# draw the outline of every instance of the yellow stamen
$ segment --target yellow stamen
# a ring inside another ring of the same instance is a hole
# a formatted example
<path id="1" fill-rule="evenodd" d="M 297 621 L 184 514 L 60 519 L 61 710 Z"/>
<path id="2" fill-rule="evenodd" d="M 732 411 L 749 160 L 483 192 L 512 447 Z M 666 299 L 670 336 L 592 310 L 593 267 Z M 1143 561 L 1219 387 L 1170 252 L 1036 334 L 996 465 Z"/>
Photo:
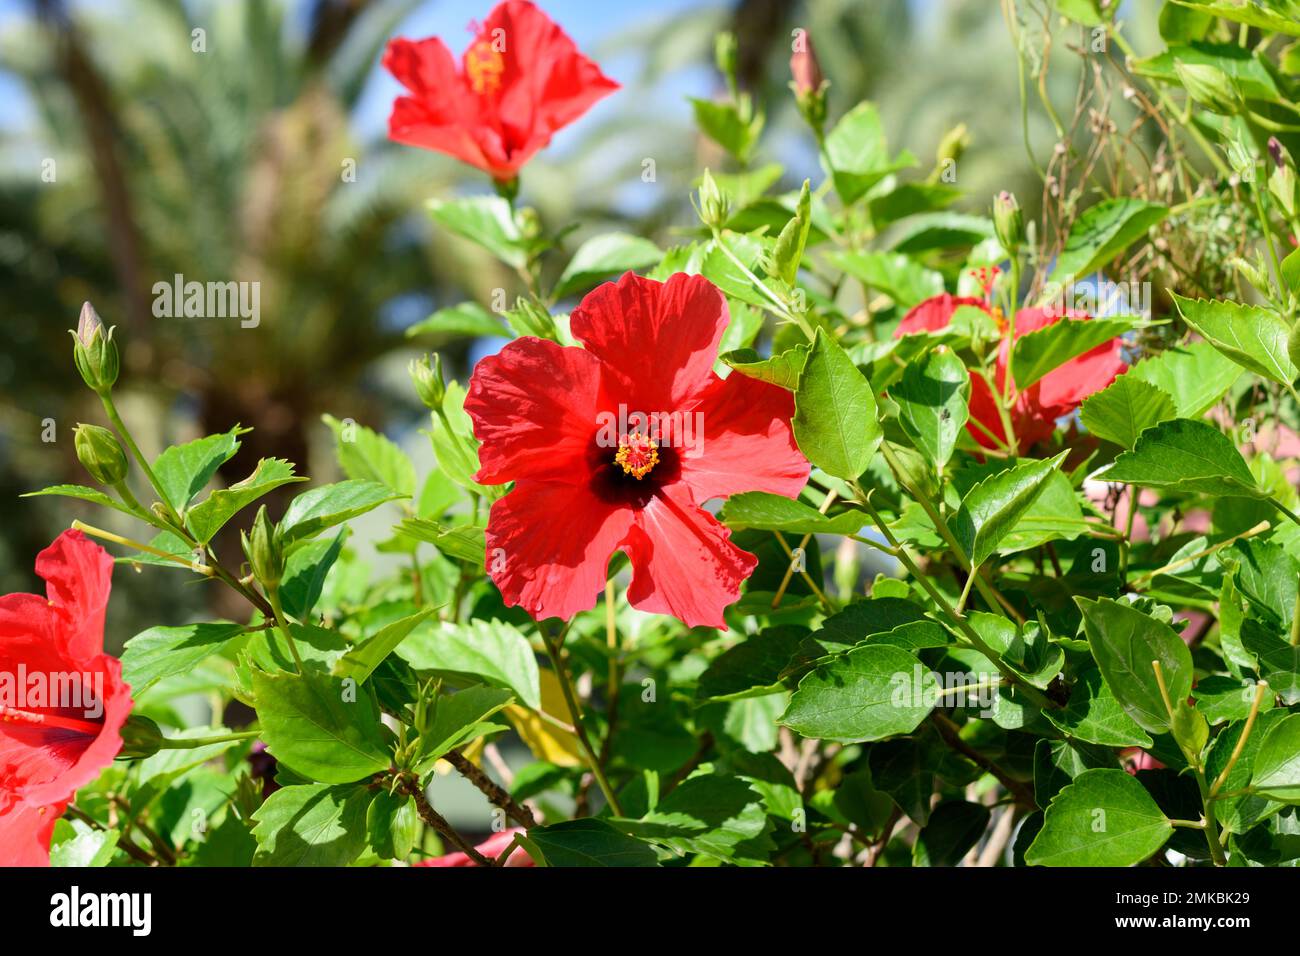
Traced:
<path id="1" fill-rule="evenodd" d="M 476 43 L 465 54 L 465 69 L 474 92 L 481 95 L 495 93 L 501 86 L 505 65 L 503 55 L 495 49 L 489 41 L 484 40 Z"/>
<path id="2" fill-rule="evenodd" d="M 615 457 L 615 463 L 622 467 L 625 474 L 630 474 L 639 480 L 649 473 L 659 461 L 657 446 L 647 437 L 635 431 L 621 442 Z"/>

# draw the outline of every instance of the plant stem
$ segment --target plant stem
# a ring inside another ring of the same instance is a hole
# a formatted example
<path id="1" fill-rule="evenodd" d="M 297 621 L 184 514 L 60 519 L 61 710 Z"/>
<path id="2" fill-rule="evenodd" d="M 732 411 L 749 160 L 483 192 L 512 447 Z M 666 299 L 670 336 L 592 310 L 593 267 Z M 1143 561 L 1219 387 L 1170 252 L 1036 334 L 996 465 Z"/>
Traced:
<path id="1" fill-rule="evenodd" d="M 303 664 L 283 611 L 278 594 L 278 586 L 266 586 L 267 596 L 273 610 L 275 622 L 285 637 L 287 641 L 296 666 L 297 673 L 303 674 Z"/>
<path id="2" fill-rule="evenodd" d="M 1228 762 L 1210 789 L 1208 796 L 1211 801 L 1217 799 L 1219 792 L 1238 760 L 1252 730 L 1263 699 L 1269 688 L 1268 682 L 1261 679 L 1256 686 L 1256 693 L 1245 726 L 1240 735 Z"/>
<path id="3" fill-rule="evenodd" d="M 529 808 L 515 801 L 508 792 L 494 781 L 480 768 L 476 766 L 458 750 L 452 750 L 443 757 L 463 776 L 486 796 L 489 801 L 504 811 L 528 830 L 539 825 Z"/>
<path id="4" fill-rule="evenodd" d="M 415 802 L 418 814 L 424 822 L 478 865 L 486 867 L 499 866 L 498 862 L 485 856 L 459 834 L 442 815 L 432 808 L 424 791 L 417 780 L 407 779 L 404 789 Z"/>
<path id="5" fill-rule="evenodd" d="M 592 773 L 613 813 L 617 816 L 622 816 L 621 808 L 601 766 L 582 719 L 581 710 L 569 676 L 562 660 L 562 636 L 564 631 L 553 640 L 543 629 L 543 640 L 555 674 L 559 682 L 573 725 L 574 732 L 583 750 Z"/>
<path id="6" fill-rule="evenodd" d="M 98 538 L 135 549 L 181 565 L 194 570 L 194 563 L 176 555 L 151 546 L 84 523 L 79 520 L 74 520 L 71 525 L 73 529 Z M 210 577 L 215 573 L 211 568 L 204 566 L 202 571 L 196 572 Z"/>
<path id="7" fill-rule="evenodd" d="M 253 731 L 233 732 L 229 734 L 190 738 L 165 738 L 159 742 L 159 749 L 193 749 L 214 744 L 258 738 L 260 731 Z"/>
<path id="8" fill-rule="evenodd" d="M 168 500 L 159 481 L 147 459 L 141 451 L 119 413 L 109 391 L 105 391 L 100 394 L 101 401 L 108 419 L 125 443 L 168 513 L 180 525 L 181 519 Z"/>

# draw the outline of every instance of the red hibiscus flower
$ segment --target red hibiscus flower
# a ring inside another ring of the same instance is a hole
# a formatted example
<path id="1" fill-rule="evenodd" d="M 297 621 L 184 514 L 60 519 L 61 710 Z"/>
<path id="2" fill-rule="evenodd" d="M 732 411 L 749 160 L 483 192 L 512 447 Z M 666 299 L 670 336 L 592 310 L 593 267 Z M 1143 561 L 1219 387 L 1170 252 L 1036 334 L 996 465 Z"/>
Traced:
<path id="1" fill-rule="evenodd" d="M 571 314 L 571 332 L 586 348 L 563 347 L 537 338 L 520 338 L 477 365 L 465 404 L 481 444 L 479 482 L 515 482 L 515 488 L 492 506 L 486 537 L 488 570 L 509 606 L 521 605 L 536 618 L 564 617 L 592 608 L 606 580 L 608 559 L 616 549 L 628 554 L 634 573 L 627 599 L 642 610 L 673 615 L 689 625 L 725 626 L 723 614 L 757 561 L 729 541 L 729 531 L 699 506 L 711 499 L 753 489 L 795 497 L 806 482 L 810 467 L 795 445 L 790 425 L 794 402 L 788 390 L 737 374 L 721 379 L 711 370 L 728 316 L 724 295 L 704 277 L 675 274 L 665 284 L 629 273 L 592 291 Z"/>
<path id="2" fill-rule="evenodd" d="M 77 789 L 94 780 L 123 746 L 119 731 L 131 711 L 130 687 L 122 681 L 120 662 L 103 653 L 103 622 L 110 589 L 112 557 L 77 531 L 66 531 L 36 558 L 36 571 L 47 583 L 47 597 L 30 594 L 0 595 L 0 866 L 48 866 L 52 828 Z"/>
<path id="3" fill-rule="evenodd" d="M 389 120 L 390 138 L 401 143 L 447 153 L 486 172 L 500 182 L 512 181 L 531 156 L 549 143 L 553 134 L 582 115 L 592 104 L 619 87 L 593 61 L 582 55 L 564 31 L 528 0 L 507 0 L 493 9 L 462 57 L 459 70 L 447 46 L 437 36 L 418 41 L 395 37 L 389 44 L 382 63 L 411 93 L 396 100 Z"/>
<path id="4" fill-rule="evenodd" d="M 513 828 L 494 835 L 475 847 L 478 852 L 488 859 L 497 859 L 513 841 L 515 834 L 523 832 L 522 828 Z M 478 865 L 465 853 L 459 851 L 411 864 L 416 867 L 470 867 Z M 531 857 L 521 849 L 516 848 L 505 861 L 503 865 L 507 867 L 531 867 L 535 865 Z"/>
<path id="5" fill-rule="evenodd" d="M 1122 343 L 1118 336 L 1067 362 L 1050 372 L 1028 389 L 1018 390 L 1012 380 L 1011 393 L 1014 399 L 1009 415 L 1017 446 L 1024 448 L 1052 436 L 1057 419 L 1072 413 L 1086 397 L 1108 386 L 1126 367 L 1121 355 Z M 947 326 L 957 308 L 964 305 L 976 306 L 993 315 L 1004 331 L 994 368 L 994 379 L 997 389 L 1006 388 L 1013 338 L 999 310 L 990 310 L 986 302 L 977 298 L 964 298 L 945 293 L 921 302 L 908 312 L 895 331 L 895 337 L 921 332 L 941 330 Z M 982 376 L 971 371 L 970 419 L 966 429 L 982 447 L 993 448 L 1007 441 L 996 398 Z M 1087 314 L 1034 307 L 1022 309 L 1016 313 L 1014 338 L 1047 327 L 1064 317 L 1088 319 Z"/>

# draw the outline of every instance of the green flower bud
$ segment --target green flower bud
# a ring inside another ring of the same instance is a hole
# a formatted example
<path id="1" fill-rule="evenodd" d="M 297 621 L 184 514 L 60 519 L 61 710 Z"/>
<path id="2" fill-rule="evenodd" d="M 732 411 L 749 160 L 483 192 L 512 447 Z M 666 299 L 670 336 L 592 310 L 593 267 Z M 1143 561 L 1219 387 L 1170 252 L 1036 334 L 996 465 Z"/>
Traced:
<path id="1" fill-rule="evenodd" d="M 736 77 L 738 46 L 735 34 L 729 31 L 722 31 L 716 36 L 714 50 L 715 62 L 719 70 L 727 80 L 729 84 L 734 85 Z"/>
<path id="2" fill-rule="evenodd" d="M 941 141 L 936 151 L 936 164 L 941 167 L 949 161 L 955 162 L 959 160 L 969 144 L 970 138 L 966 124 L 960 123 L 947 133 Z"/>
<path id="3" fill-rule="evenodd" d="M 559 341 L 559 334 L 554 319 L 542 305 L 529 298 L 518 297 L 514 308 L 505 314 L 505 318 L 509 327 L 519 335 L 525 335 Z"/>
<path id="4" fill-rule="evenodd" d="M 441 408 L 445 395 L 445 387 L 442 371 L 440 354 L 434 352 L 431 356 L 425 356 L 411 362 L 407 368 L 420 400 L 431 410 L 436 411 Z"/>
<path id="5" fill-rule="evenodd" d="M 1268 184 L 1270 191 L 1288 218 L 1294 218 L 1297 209 L 1296 196 L 1296 169 L 1291 157 L 1276 137 L 1269 137 L 1268 150 L 1275 167 Z"/>
<path id="6" fill-rule="evenodd" d="M 1244 102 L 1241 93 L 1228 75 L 1218 68 L 1202 64 L 1190 64 L 1175 60 L 1175 70 L 1188 95 L 1196 102 L 1213 112 L 1224 115 L 1234 115 L 1244 110 Z"/>
<path id="7" fill-rule="evenodd" d="M 158 752 L 165 738 L 159 726 L 151 719 L 138 714 L 131 714 L 120 730 L 123 745 L 117 756 L 121 759 L 133 759 L 146 758 Z"/>
<path id="8" fill-rule="evenodd" d="M 74 446 L 79 460 L 94 479 L 101 484 L 112 487 L 124 481 L 129 469 L 128 458 L 113 432 L 100 426 L 80 424 L 74 430 Z"/>
<path id="9" fill-rule="evenodd" d="M 255 578 L 267 588 L 277 587 L 283 574 L 284 560 L 278 531 L 268 515 L 265 504 L 259 510 L 250 531 L 241 535 L 243 549 Z"/>
<path id="10" fill-rule="evenodd" d="M 116 381 L 119 373 L 119 358 L 117 348 L 112 339 L 113 328 L 105 330 L 102 322 L 91 304 L 87 301 L 82 307 L 77 330 L 71 333 L 74 338 L 74 360 L 80 374 L 88 386 L 100 394 L 106 393 Z"/>
<path id="11" fill-rule="evenodd" d="M 712 228 L 721 228 L 727 219 L 729 208 L 729 202 L 725 194 L 716 183 L 707 167 L 704 172 L 698 194 L 698 212 L 703 223 Z"/>
<path id="12" fill-rule="evenodd" d="M 996 235 L 1000 243 L 1007 252 L 1014 254 L 1024 241 L 1024 225 L 1022 213 L 1015 196 L 1005 190 L 995 196 L 993 215 Z"/>

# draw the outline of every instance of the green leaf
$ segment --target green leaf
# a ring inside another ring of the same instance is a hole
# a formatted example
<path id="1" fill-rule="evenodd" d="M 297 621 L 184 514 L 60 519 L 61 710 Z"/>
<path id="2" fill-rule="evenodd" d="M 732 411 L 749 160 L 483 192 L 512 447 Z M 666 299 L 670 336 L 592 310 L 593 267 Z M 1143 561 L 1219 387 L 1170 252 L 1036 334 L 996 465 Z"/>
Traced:
<path id="1" fill-rule="evenodd" d="M 1168 209 L 1162 205 L 1126 197 L 1105 200 L 1088 209 L 1074 220 L 1064 248 L 1056 261 L 1050 281 L 1060 283 L 1085 279 L 1089 274 L 1106 265 L 1168 215 Z"/>
<path id="2" fill-rule="evenodd" d="M 1296 378 L 1297 368 L 1289 356 L 1287 347 L 1289 327 L 1279 314 L 1269 309 L 1224 301 L 1190 299 L 1170 293 L 1187 325 L 1213 345 L 1218 350 L 1244 368 L 1280 384 L 1290 386 Z"/>
<path id="3" fill-rule="evenodd" d="M 865 471 L 882 438 L 874 394 L 869 383 L 840 346 L 820 327 L 800 377 L 795 396 L 794 434 L 799 447 L 812 463 L 829 474 L 844 480 L 854 480 Z"/>
<path id="4" fill-rule="evenodd" d="M 359 642 L 335 663 L 332 672 L 335 677 L 354 679 L 358 685 L 364 684 L 376 667 L 420 624 L 438 609 L 430 607 L 386 625 L 372 635 Z"/>
<path id="5" fill-rule="evenodd" d="M 536 711 L 541 705 L 538 670 L 534 652 L 527 638 L 513 625 L 498 621 L 475 620 L 464 624 L 447 622 L 419 628 L 397 647 L 397 654 L 415 670 L 455 678 L 479 680 L 512 690 L 525 705 Z"/>
<path id="6" fill-rule="evenodd" d="M 763 125 L 761 115 L 750 122 L 745 121 L 734 104 L 717 102 L 698 98 L 690 98 L 696 122 L 702 131 L 743 164 L 747 162 Z"/>
<path id="7" fill-rule="evenodd" d="M 796 389 L 800 375 L 806 361 L 809 349 L 805 346 L 795 346 L 767 359 L 763 358 L 751 348 L 744 348 L 722 353 L 719 357 L 727 365 L 746 376 L 781 386 L 792 391 Z"/>
<path id="8" fill-rule="evenodd" d="M 1011 358 L 1012 377 L 1018 390 L 1027 389 L 1067 362 L 1123 334 L 1148 325 L 1143 320 L 1132 318 L 1107 318 L 1085 319 L 1062 318 L 1052 324 L 1018 337 L 1015 343 Z"/>
<path id="9" fill-rule="evenodd" d="M 481 524 L 466 524 L 447 529 L 433 520 L 422 518 L 406 518 L 396 528 L 400 532 L 418 540 L 433 544 L 441 553 L 466 562 L 473 567 L 481 569 L 485 566 L 486 555 L 485 542 L 485 526 Z"/>
<path id="10" fill-rule="evenodd" d="M 253 833 L 259 844 L 253 860 L 255 866 L 346 866 L 359 856 L 366 844 L 366 815 L 371 799 L 370 791 L 362 785 L 329 786 L 322 784 L 286 786 L 274 792 L 251 816 L 257 823 Z"/>
<path id="11" fill-rule="evenodd" d="M 514 698 L 511 690 L 476 684 L 453 694 L 440 696 L 432 710 L 431 725 L 420 734 L 420 768 L 422 772 L 430 768 L 437 759 L 452 750 L 462 746 L 486 732 L 498 729 L 499 725 L 487 723 L 487 719 L 509 705 Z"/>
<path id="12" fill-rule="evenodd" d="M 414 494 L 416 481 L 414 466 L 404 451 L 387 437 L 355 422 L 338 420 L 327 414 L 321 418 L 334 434 L 338 461 L 346 477 L 384 484 L 398 495 L 409 497 Z"/>
<path id="13" fill-rule="evenodd" d="M 699 677 L 696 687 L 696 697 L 701 700 L 736 700 L 772 694 L 782 689 L 781 674 L 808 633 L 803 627 L 775 626 L 746 638 L 716 657 Z"/>
<path id="14" fill-rule="evenodd" d="M 262 736 L 273 756 L 293 770 L 324 783 L 349 783 L 387 769 L 391 761 L 384 729 L 370 696 L 345 682 L 309 672 L 302 674 L 272 674 L 253 668 L 251 677 Z"/>
<path id="15" fill-rule="evenodd" d="M 432 339 L 435 345 L 459 339 L 496 337 L 510 338 L 511 334 L 501 321 L 485 308 L 475 302 L 467 302 L 437 310 L 427 318 L 407 328 L 404 335 L 409 338 L 425 336 Z"/>
<path id="16" fill-rule="evenodd" d="M 856 534 L 867 522 L 863 512 L 848 511 L 829 517 L 800 500 L 765 492 L 745 492 L 728 498 L 719 515 L 719 520 L 735 530 L 752 528 L 796 534 Z"/>
<path id="17" fill-rule="evenodd" d="M 114 509 L 127 514 L 134 514 L 127 507 L 99 490 L 84 486 L 72 484 L 58 484 L 35 491 L 22 494 L 23 498 L 49 495 L 75 498 Z"/>
<path id="18" fill-rule="evenodd" d="M 138 634 L 127 642 L 121 657 L 124 679 L 138 692 L 151 683 L 164 678 L 189 672 L 201 661 L 219 652 L 232 640 L 244 631 L 241 625 L 223 622 L 195 623 L 177 627 L 152 627 Z"/>
<path id="19" fill-rule="evenodd" d="M 933 673 L 913 655 L 897 647 L 884 644 L 868 644 L 848 650 L 819 665 L 802 679 L 779 722 L 804 736 L 843 742 L 876 740 L 913 731 L 935 706 L 938 686 Z"/>
<path id="20" fill-rule="evenodd" d="M 620 824 L 636 835 L 670 846 L 680 853 L 694 853 L 735 862 L 763 860 L 773 847 L 766 833 L 771 825 L 760 793 L 743 778 L 719 773 L 706 765 L 669 793 L 654 809 L 639 820 L 621 820 Z"/>
<path id="21" fill-rule="evenodd" d="M 1272 726 L 1262 740 L 1254 759 L 1251 787 L 1256 793 L 1286 803 L 1295 804 L 1300 803 L 1300 714 L 1291 714 Z"/>
<path id="22" fill-rule="evenodd" d="M 1100 669 L 1089 665 L 1078 676 L 1065 707 L 1060 709 L 1045 709 L 1043 713 L 1051 723 L 1070 737 L 1089 743 L 1110 747 L 1150 747 L 1153 740 L 1126 712 L 1103 679 Z"/>
<path id="23" fill-rule="evenodd" d="M 483 486 L 473 479 L 479 468 L 478 444 L 473 434 L 472 421 L 463 408 L 465 390 L 455 381 L 447 383 L 442 410 L 443 416 L 434 415 L 430 439 L 439 467 L 457 484 L 470 492 L 484 496 L 491 500 L 501 497 L 506 491 L 505 486 Z"/>
<path id="24" fill-rule="evenodd" d="M 1212 424 L 1185 419 L 1172 419 L 1148 428 L 1138 438 L 1133 450 L 1122 453 L 1111 466 L 1096 476 L 1101 481 L 1126 483 L 1166 490 L 1229 497 L 1267 497 L 1267 493 L 1259 488 L 1249 468 L 1231 440 Z"/>
<path id="25" fill-rule="evenodd" d="M 1143 430 L 1151 426 L 1177 417 L 1178 413 L 1173 400 L 1166 391 L 1131 374 L 1121 374 L 1110 386 L 1086 398 L 1081 407 L 1080 417 L 1083 425 L 1094 435 L 1128 449 L 1132 448 Z"/>
<path id="26" fill-rule="evenodd" d="M 999 544 L 1013 529 L 1033 504 L 1064 459 L 1066 452 L 1047 460 L 1023 462 L 981 481 L 963 497 L 961 507 L 953 520 L 953 533 L 974 566 L 978 566 L 997 551 Z"/>
<path id="27" fill-rule="evenodd" d="M 925 299 L 944 292 L 944 283 L 942 274 L 923 266 L 907 255 L 897 252 L 860 251 L 831 253 L 828 258 L 831 262 L 873 290 L 886 294 L 904 311 Z"/>
<path id="28" fill-rule="evenodd" d="M 890 395 L 899 405 L 899 423 L 920 452 L 941 472 L 948 462 L 967 420 L 970 391 L 970 376 L 960 358 L 948 348 L 938 347 L 931 351 L 922 362 L 911 362 L 904 371 L 901 380 L 890 389 Z"/>
<path id="29" fill-rule="evenodd" d="M 408 856 L 419 837 L 421 824 L 413 799 L 405 795 L 391 794 L 386 790 L 379 790 L 374 796 L 367 810 L 366 819 L 367 842 L 372 850 L 382 859 L 403 859 Z"/>
<path id="30" fill-rule="evenodd" d="M 544 857 L 545 865 L 556 867 L 647 867 L 658 866 L 658 858 L 652 847 L 640 840 L 621 832 L 602 820 L 594 818 L 583 818 L 535 828 L 528 831 L 528 839 Z"/>
<path id="31" fill-rule="evenodd" d="M 974 847 L 986 830 L 990 819 L 990 810 L 983 805 L 960 800 L 949 800 L 940 804 L 932 811 L 929 821 L 919 832 L 912 849 L 913 866 L 922 867 L 952 867 L 958 865 L 969 850 Z"/>
<path id="32" fill-rule="evenodd" d="M 914 163 L 914 158 L 907 152 L 892 160 L 889 156 L 882 125 L 875 106 L 864 100 L 843 116 L 825 138 L 823 154 L 825 163 L 829 168 L 836 191 L 845 204 L 852 204 L 884 177 Z"/>
<path id="33" fill-rule="evenodd" d="M 293 464 L 281 459 L 260 459 L 252 474 L 227 488 L 215 490 L 186 513 L 186 525 L 198 541 L 207 544 L 227 522 L 242 509 L 275 488 L 291 483 L 309 480 L 304 476 L 295 476 Z"/>
<path id="34" fill-rule="evenodd" d="M 1277 32 L 1300 37 L 1300 21 L 1293 0 L 1253 0 L 1246 2 L 1239 0 L 1206 0 L 1200 3 L 1189 0 L 1177 0 L 1179 5 L 1195 12 L 1253 26 L 1269 32 Z"/>
<path id="35" fill-rule="evenodd" d="M 293 552 L 286 560 L 284 573 L 279 587 L 280 597 L 284 611 L 289 615 L 303 621 L 308 620 L 323 590 L 328 573 L 337 560 L 348 534 L 348 529 L 343 528 L 331 539 L 320 539 L 308 542 Z"/>
<path id="36" fill-rule="evenodd" d="M 1172 834 L 1174 829 L 1154 800 L 1136 778 L 1119 769 L 1092 769 L 1082 773 L 1056 796 L 1047 808 L 1042 829 L 1027 851 L 1025 858 L 1028 865 L 1103 867 L 1136 865 L 1161 849 Z"/>
<path id="37" fill-rule="evenodd" d="M 94 829 L 80 821 L 60 820 L 56 823 L 50 849 L 49 860 L 51 867 L 68 867 L 87 868 L 107 866 L 114 856 L 121 832 L 116 828 Z"/>
<path id="38" fill-rule="evenodd" d="M 1191 344 L 1167 350 L 1137 363 L 1124 375 L 1135 377 L 1159 388 L 1173 398 L 1179 417 L 1197 419 L 1217 402 L 1242 374 L 1242 369 L 1238 364 L 1222 354 L 1211 343 L 1199 341 Z"/>
<path id="39" fill-rule="evenodd" d="M 553 293 L 556 298 L 561 298 L 595 285 L 603 279 L 630 271 L 640 270 L 657 264 L 663 256 L 662 251 L 650 240 L 631 234 L 615 232 L 593 237 L 582 244 L 576 251 L 563 272 Z"/>
<path id="40" fill-rule="evenodd" d="M 450 231 L 479 245 L 508 265 L 517 269 L 525 266 L 527 261 L 526 243 L 516 222 L 509 201 L 499 196 L 477 196 L 450 200 L 429 200 L 427 208 L 435 221 Z"/>
<path id="41" fill-rule="evenodd" d="M 1083 614 L 1083 623 L 1089 646 L 1107 685 L 1126 712 L 1143 729 L 1152 734 L 1162 734 L 1171 731 L 1171 720 L 1152 665 L 1153 660 L 1160 663 L 1170 702 L 1185 701 L 1190 694 L 1193 676 L 1192 654 L 1180 636 L 1168 625 L 1131 606 L 1104 597 L 1093 601 L 1077 596 L 1076 602 Z"/>
<path id="42" fill-rule="evenodd" d="M 310 538 L 324 530 L 366 513 L 382 504 L 405 496 L 380 483 L 359 479 L 351 479 L 309 490 L 298 496 L 291 502 L 280 523 L 280 529 L 286 542 L 290 543 Z"/>
<path id="43" fill-rule="evenodd" d="M 193 497 L 206 486 L 219 467 L 238 451 L 240 443 L 236 438 L 249 430 L 236 426 L 227 433 L 209 436 L 177 446 L 168 447 L 155 461 L 152 467 L 168 503 L 178 512 L 184 511 Z"/>

